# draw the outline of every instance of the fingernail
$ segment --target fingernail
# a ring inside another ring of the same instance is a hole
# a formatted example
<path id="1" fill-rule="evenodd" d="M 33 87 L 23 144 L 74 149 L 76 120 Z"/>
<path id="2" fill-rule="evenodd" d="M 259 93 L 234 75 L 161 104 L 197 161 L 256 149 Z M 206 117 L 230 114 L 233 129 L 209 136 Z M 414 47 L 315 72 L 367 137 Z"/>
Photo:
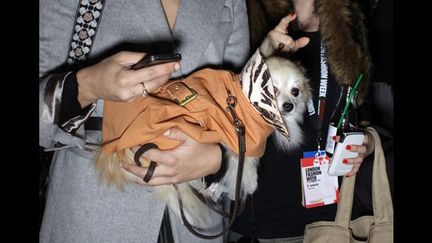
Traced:
<path id="1" fill-rule="evenodd" d="M 174 68 L 177 72 L 180 68 L 180 64 L 179 63 L 175 63 Z"/>
<path id="2" fill-rule="evenodd" d="M 122 169 L 123 167 L 123 163 L 120 159 L 119 164 L 119 165 Z"/>
<path id="3" fill-rule="evenodd" d="M 347 159 L 343 159 L 343 163 L 346 164 L 348 163 L 348 160 Z"/>
<path id="4" fill-rule="evenodd" d="M 295 16 L 296 14 L 297 13 L 293 12 L 289 14 L 291 17 Z"/>
<path id="5" fill-rule="evenodd" d="M 348 178 L 352 175 L 346 175 L 343 177 Z"/>
<path id="6" fill-rule="evenodd" d="M 163 134 L 163 135 L 167 136 L 170 135 L 171 131 L 171 129 L 166 130 Z"/>
<path id="7" fill-rule="evenodd" d="M 351 146 L 349 145 L 347 145 L 346 148 L 347 150 L 351 150 Z"/>
<path id="8" fill-rule="evenodd" d="M 334 136 L 332 138 L 335 142 L 337 138 L 337 136 Z"/>
<path id="9" fill-rule="evenodd" d="M 280 50 L 281 50 L 286 46 L 282 43 L 279 43 L 278 48 Z"/>

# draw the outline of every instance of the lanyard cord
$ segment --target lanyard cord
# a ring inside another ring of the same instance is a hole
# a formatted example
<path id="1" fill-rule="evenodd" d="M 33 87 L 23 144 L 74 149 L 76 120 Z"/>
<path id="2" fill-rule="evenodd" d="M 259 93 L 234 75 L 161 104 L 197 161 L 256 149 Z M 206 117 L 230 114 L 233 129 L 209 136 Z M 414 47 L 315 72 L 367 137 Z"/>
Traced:
<path id="1" fill-rule="evenodd" d="M 309 98 L 307 105 L 308 109 L 309 116 L 310 116 L 316 130 L 316 133 L 318 152 L 320 149 L 322 137 L 322 126 L 324 118 L 326 101 L 327 90 L 328 84 L 328 67 L 325 55 L 325 49 L 321 41 L 320 50 L 320 76 L 319 95 L 317 105 L 317 113 L 313 102 L 312 98 Z"/>

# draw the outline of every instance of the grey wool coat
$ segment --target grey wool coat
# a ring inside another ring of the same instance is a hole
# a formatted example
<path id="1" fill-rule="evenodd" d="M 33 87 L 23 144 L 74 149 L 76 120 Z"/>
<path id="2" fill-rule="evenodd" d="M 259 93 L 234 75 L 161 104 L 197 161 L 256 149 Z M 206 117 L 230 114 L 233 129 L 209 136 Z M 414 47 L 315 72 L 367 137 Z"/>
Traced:
<path id="1" fill-rule="evenodd" d="M 114 187 L 100 182 L 94 164 L 101 138 L 101 131 L 85 130 L 81 124 L 75 133 L 70 133 L 59 127 L 57 121 L 62 94 L 63 83 L 68 72 L 75 70 L 66 64 L 78 2 L 78 0 L 41 0 L 39 10 L 40 38 L 39 47 L 40 95 L 39 100 L 40 132 L 40 145 L 48 150 L 56 150 L 51 164 L 45 211 L 40 231 L 40 242 L 157 242 L 157 239 L 165 205 L 153 195 L 151 188 L 133 184 L 128 184 L 123 192 Z M 181 0 L 173 33 L 175 41 L 171 41 L 170 31 L 161 5 L 160 0 L 106 0 L 89 60 L 95 57 L 112 54 L 119 50 L 146 51 L 158 51 L 174 47 L 174 51 L 182 54 L 182 73 L 186 75 L 203 67 L 234 67 L 241 68 L 247 59 L 249 51 L 249 38 L 247 16 L 245 2 L 241 0 Z M 175 241 L 188 243 L 205 241 L 190 234 L 175 215 L 171 212 L 171 222 Z M 103 101 L 99 100 L 88 115 L 99 117 L 103 115 Z M 221 228 L 221 218 L 215 214 L 214 225 L 207 225 L 215 230 L 208 233 L 217 233 Z M 206 242 L 221 242 L 222 238 L 218 239 Z M 151 49 L 139 49 L 144 46 Z M 136 49 L 125 49 L 129 46 Z M 165 43 L 175 43 L 170 46 Z"/>

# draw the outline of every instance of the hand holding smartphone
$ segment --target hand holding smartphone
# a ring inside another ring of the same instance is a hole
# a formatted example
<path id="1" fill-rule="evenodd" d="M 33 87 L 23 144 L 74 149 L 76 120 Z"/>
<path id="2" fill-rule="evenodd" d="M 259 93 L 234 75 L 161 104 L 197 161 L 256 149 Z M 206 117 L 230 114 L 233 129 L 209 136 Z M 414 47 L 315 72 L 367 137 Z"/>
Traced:
<path id="1" fill-rule="evenodd" d="M 137 70 L 142 68 L 164 63 L 180 61 L 182 59 L 181 54 L 177 53 L 172 53 L 174 54 L 149 54 L 145 56 L 139 61 L 135 64 L 130 67 L 131 70 Z"/>
<path id="2" fill-rule="evenodd" d="M 362 132 L 351 132 L 347 133 L 344 133 L 341 137 L 339 142 L 337 143 L 336 148 L 334 153 L 328 170 L 328 174 L 332 176 L 340 176 L 344 175 L 352 170 L 353 164 L 343 164 L 343 159 L 348 158 L 353 158 L 358 156 L 358 152 L 353 152 L 346 149 L 346 145 L 362 145 L 364 140 L 365 136 Z"/>

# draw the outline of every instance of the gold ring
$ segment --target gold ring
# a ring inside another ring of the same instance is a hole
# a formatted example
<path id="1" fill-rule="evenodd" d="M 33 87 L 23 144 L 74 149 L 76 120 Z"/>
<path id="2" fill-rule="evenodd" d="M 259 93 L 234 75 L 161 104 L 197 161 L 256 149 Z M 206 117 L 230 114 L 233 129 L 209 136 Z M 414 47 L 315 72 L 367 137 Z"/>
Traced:
<path id="1" fill-rule="evenodd" d="M 142 97 L 147 97 L 148 95 L 148 91 L 145 86 L 144 82 L 141 83 L 143 87 Z"/>

